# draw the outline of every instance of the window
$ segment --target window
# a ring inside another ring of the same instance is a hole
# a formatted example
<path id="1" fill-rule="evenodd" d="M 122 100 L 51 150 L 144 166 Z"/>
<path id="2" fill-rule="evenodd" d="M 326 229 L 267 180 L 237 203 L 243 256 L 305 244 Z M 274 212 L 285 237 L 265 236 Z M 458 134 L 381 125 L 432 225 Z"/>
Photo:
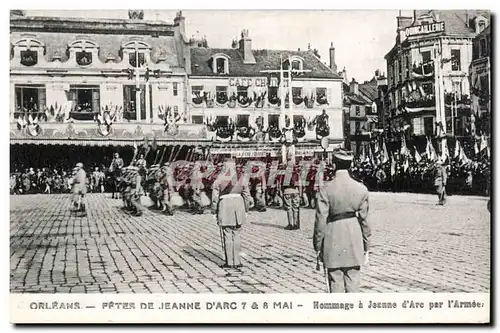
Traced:
<path id="1" fill-rule="evenodd" d="M 423 51 L 425 52 L 421 52 L 421 57 L 423 65 L 424 64 L 432 61 L 431 56 L 431 51 Z"/>
<path id="2" fill-rule="evenodd" d="M 197 98 L 202 97 L 203 86 L 192 86 L 192 96 L 193 98 Z"/>
<path id="3" fill-rule="evenodd" d="M 423 135 L 424 133 L 422 123 L 422 119 L 417 117 L 418 118 L 413 118 L 412 120 L 413 134 L 416 135 Z"/>
<path id="4" fill-rule="evenodd" d="M 124 118 L 128 120 L 137 120 L 137 110 L 136 89 L 136 85 L 123 85 L 124 97 Z M 145 86 L 140 86 L 141 92 L 140 97 L 141 109 L 141 119 L 145 119 Z"/>
<path id="5" fill-rule="evenodd" d="M 355 123 L 355 133 L 358 134 L 360 133 L 360 123 L 361 122 L 357 121 Z"/>
<path id="6" fill-rule="evenodd" d="M 238 98 L 243 97 L 248 97 L 248 86 L 238 86 L 237 89 L 237 96 Z"/>
<path id="7" fill-rule="evenodd" d="M 479 29 L 478 33 L 482 32 L 485 29 L 486 25 L 485 21 L 484 20 L 480 20 L 482 21 L 479 21 L 478 25 Z"/>
<path id="8" fill-rule="evenodd" d="M 356 106 L 355 107 L 355 114 L 356 116 L 360 116 L 361 115 L 360 112 L 360 106 L 358 105 Z"/>
<path id="9" fill-rule="evenodd" d="M 486 57 L 487 55 L 487 46 L 486 39 L 481 39 L 480 42 L 480 50 L 479 57 Z"/>
<path id="10" fill-rule="evenodd" d="M 481 94 L 484 94 L 485 96 L 489 96 L 489 77 L 488 75 L 484 75 L 480 77 L 480 86 Z"/>
<path id="11" fill-rule="evenodd" d="M 268 117 L 268 121 L 269 127 L 278 127 L 279 129 L 279 115 L 269 115 Z"/>
<path id="12" fill-rule="evenodd" d="M 229 124 L 229 117 L 227 116 L 216 116 L 216 125 L 219 126 L 228 126 Z"/>
<path id="13" fill-rule="evenodd" d="M 174 114 L 178 114 L 178 107 L 176 104 L 173 108 Z"/>
<path id="14" fill-rule="evenodd" d="M 236 123 L 236 127 L 248 127 L 249 123 L 249 115 L 237 115 Z"/>
<path id="15" fill-rule="evenodd" d="M 293 98 L 300 97 L 302 97 L 302 87 L 292 87 L 292 94 Z"/>
<path id="16" fill-rule="evenodd" d="M 79 52 L 76 52 L 76 61 L 78 65 L 82 66 L 86 66 L 91 64 L 92 62 L 92 53 L 90 52 L 83 51 Z"/>
<path id="17" fill-rule="evenodd" d="M 295 59 L 297 60 L 292 60 L 292 70 L 302 70 L 302 61 Z"/>
<path id="18" fill-rule="evenodd" d="M 326 88 L 316 88 L 316 95 L 317 99 L 324 98 L 326 98 Z"/>
<path id="19" fill-rule="evenodd" d="M 192 124 L 203 124 L 203 116 L 199 115 L 194 115 L 190 118 L 192 119 Z"/>
<path id="20" fill-rule="evenodd" d="M 24 111 L 32 112 L 36 112 L 44 109 L 46 102 L 46 93 L 45 86 L 41 85 L 15 85 L 16 104 L 15 106 L 17 112 L 26 112 Z"/>
<path id="21" fill-rule="evenodd" d="M 33 66 L 38 63 L 38 59 L 44 55 L 44 51 L 45 45 L 41 42 L 37 40 L 29 38 L 24 38 L 15 42 L 13 46 L 14 50 L 14 56 L 18 56 L 21 64 L 25 66 Z"/>
<path id="22" fill-rule="evenodd" d="M 452 82 L 452 92 L 457 94 L 457 96 L 461 96 L 462 94 L 462 86 L 460 82 Z"/>
<path id="23" fill-rule="evenodd" d="M 99 86 L 75 86 L 70 86 L 70 99 L 73 103 L 72 107 L 72 111 L 81 112 L 95 112 L 100 111 L 100 90 Z"/>
<path id="24" fill-rule="evenodd" d="M 21 59 L 21 64 L 23 64 L 25 66 L 32 66 L 38 63 L 38 52 L 36 51 L 30 50 L 20 51 Z"/>
<path id="25" fill-rule="evenodd" d="M 399 82 L 403 81 L 402 80 L 402 61 L 400 60 L 397 61 L 398 69 L 398 74 Z"/>
<path id="26" fill-rule="evenodd" d="M 178 96 L 178 84 L 177 82 L 173 82 L 173 96 Z"/>
<path id="27" fill-rule="evenodd" d="M 145 63 L 145 54 L 146 53 L 137 51 L 135 52 L 131 52 L 129 56 L 129 62 L 131 66 L 135 67 L 139 67 L 144 65 Z M 137 62 L 138 59 L 138 64 Z"/>
<path id="28" fill-rule="evenodd" d="M 227 102 L 228 100 L 227 89 L 229 89 L 225 86 L 216 86 L 216 100 L 218 103 L 223 104 Z"/>
<path id="29" fill-rule="evenodd" d="M 407 80 L 410 76 L 409 75 L 410 63 L 410 59 L 409 55 L 406 55 L 405 60 L 404 73 L 405 71 L 405 77 Z"/>
<path id="30" fill-rule="evenodd" d="M 226 66 L 225 61 L 226 63 L 226 59 L 222 58 L 217 58 L 216 61 L 216 73 L 219 74 L 226 74 Z"/>
<path id="31" fill-rule="evenodd" d="M 372 112 L 372 107 L 370 106 L 365 106 L 365 113 L 367 114 L 371 114 Z"/>
<path id="32" fill-rule="evenodd" d="M 433 95 L 434 93 L 434 83 L 423 83 L 421 84 L 422 90 L 423 90 L 425 95 Z"/>
<path id="33" fill-rule="evenodd" d="M 454 49 L 456 50 L 451 50 L 451 61 L 452 71 L 459 71 L 461 70 L 460 51 L 459 49 Z"/>
<path id="34" fill-rule="evenodd" d="M 427 136 L 432 136 L 434 133 L 434 118 L 432 117 L 424 117 L 424 134 Z"/>

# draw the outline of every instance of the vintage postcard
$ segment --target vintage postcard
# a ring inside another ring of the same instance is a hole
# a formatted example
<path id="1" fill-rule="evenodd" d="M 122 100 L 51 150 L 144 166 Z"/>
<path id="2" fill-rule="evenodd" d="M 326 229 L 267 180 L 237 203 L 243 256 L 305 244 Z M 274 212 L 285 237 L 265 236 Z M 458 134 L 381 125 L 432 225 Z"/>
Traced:
<path id="1" fill-rule="evenodd" d="M 490 10 L 229 10 L 30 10 L 10 10 L 10 320 L 19 323 L 490 323 L 491 304 L 491 45 Z"/>

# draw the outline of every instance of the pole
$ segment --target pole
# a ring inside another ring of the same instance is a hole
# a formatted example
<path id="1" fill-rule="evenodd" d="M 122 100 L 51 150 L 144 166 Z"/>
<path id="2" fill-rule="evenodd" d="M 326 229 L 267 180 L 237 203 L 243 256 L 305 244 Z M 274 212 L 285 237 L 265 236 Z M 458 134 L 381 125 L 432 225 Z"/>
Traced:
<path id="1" fill-rule="evenodd" d="M 293 92 L 292 87 L 292 63 L 290 57 L 288 59 L 289 63 L 288 72 L 288 82 L 289 88 L 288 86 L 289 102 L 289 107 L 288 114 L 290 121 L 290 126 L 293 127 L 293 106 L 292 108 L 293 103 L 292 92 Z"/>
<path id="2" fill-rule="evenodd" d="M 150 93 L 149 81 L 146 81 L 145 84 L 145 112 L 145 118 L 146 122 L 152 122 L 152 119 L 150 119 Z M 148 70 L 148 68 L 145 69 Z"/>
<path id="3" fill-rule="evenodd" d="M 454 104 L 451 111 L 452 123 L 452 136 L 455 137 L 455 113 L 457 109 L 457 93 L 458 92 L 454 91 Z"/>
<path id="4" fill-rule="evenodd" d="M 279 123 L 280 131 L 284 126 L 282 125 L 286 123 L 284 118 L 285 112 L 285 108 L 284 87 L 284 81 L 283 64 L 283 60 L 281 54 L 280 56 L 280 83 L 279 87 L 280 93 L 280 98 L 281 102 L 280 107 L 280 119 Z"/>
<path id="5" fill-rule="evenodd" d="M 136 120 L 138 123 L 141 119 L 141 100 L 140 79 L 140 74 L 139 59 L 139 55 L 136 49 L 136 67 L 135 71 L 136 75 L 136 102 L 135 100 L 136 108 Z"/>

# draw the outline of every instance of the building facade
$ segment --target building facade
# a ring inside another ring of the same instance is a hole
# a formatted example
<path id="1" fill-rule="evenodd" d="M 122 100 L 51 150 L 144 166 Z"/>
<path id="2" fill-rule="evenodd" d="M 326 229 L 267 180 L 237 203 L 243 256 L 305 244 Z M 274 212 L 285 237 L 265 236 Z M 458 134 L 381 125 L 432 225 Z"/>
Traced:
<path id="1" fill-rule="evenodd" d="M 385 129 L 389 140 L 398 141 L 404 129 L 409 128 L 409 137 L 425 145 L 425 137 L 444 134 L 453 137 L 471 137 L 471 109 L 469 77 L 469 64 L 472 60 L 472 42 L 474 38 L 488 22 L 489 14 L 481 11 L 463 10 L 429 10 L 427 11 L 414 11 L 413 17 L 398 17 L 396 43 L 385 57 L 387 64 L 389 104 L 384 114 Z"/>
<path id="2" fill-rule="evenodd" d="M 145 20 L 139 11 L 129 11 L 129 19 L 111 19 L 27 17 L 20 13 L 11 13 L 10 28 L 10 140 L 13 164 L 25 164 L 34 151 L 40 155 L 36 160 L 50 162 L 56 154 L 43 155 L 45 150 L 75 153 L 78 158 L 91 159 L 107 148 L 106 156 L 120 148 L 130 156 L 134 147 L 144 142 L 146 146 L 154 140 L 157 145 L 170 146 L 169 154 L 184 158 L 200 147 L 210 146 L 214 155 L 230 148 L 247 157 L 242 149 L 255 152 L 257 146 L 269 156 L 279 156 L 283 139 L 279 136 L 287 125 L 292 125 L 297 138 L 297 155 L 312 155 L 320 146 L 318 140 L 327 136 L 333 144 L 343 142 L 341 78 L 311 51 L 253 50 L 247 30 L 243 32 L 241 40 L 228 49 L 209 49 L 206 39 L 186 38 L 185 19 L 180 11 L 172 23 Z M 333 45 L 330 50 L 330 66 L 336 70 Z M 174 146 L 181 146 L 182 153 L 173 154 Z"/>
<path id="3" fill-rule="evenodd" d="M 328 137 L 332 143 L 340 144 L 343 140 L 341 79 L 332 69 L 336 69 L 333 46 L 330 50 L 330 67 L 324 64 L 320 60 L 311 50 L 304 51 L 252 50 L 252 41 L 247 30 L 243 30 L 240 41 L 233 41 L 232 47 L 227 49 L 199 47 L 203 42 L 195 41 L 189 49 L 190 54 L 188 68 L 189 85 L 188 90 L 189 98 L 187 102 L 191 124 L 207 124 L 208 138 L 219 144 L 221 152 L 231 145 L 240 147 L 235 156 L 248 156 L 262 157 L 269 153 L 277 154 L 276 147 L 280 145 L 282 129 L 291 125 L 298 140 L 296 154 L 299 157 L 313 156 L 316 151 L 322 151 L 317 141 L 322 137 Z M 317 120 L 327 115 L 328 131 L 323 130 Z M 259 143 L 259 149 L 255 149 L 255 143 Z"/>
<path id="4" fill-rule="evenodd" d="M 489 25 L 473 39 L 473 55 L 469 70 L 470 75 L 469 78 L 471 89 L 473 135 L 484 135 L 489 136 L 491 133 L 491 69 L 490 61 L 491 57 L 491 29 Z"/>

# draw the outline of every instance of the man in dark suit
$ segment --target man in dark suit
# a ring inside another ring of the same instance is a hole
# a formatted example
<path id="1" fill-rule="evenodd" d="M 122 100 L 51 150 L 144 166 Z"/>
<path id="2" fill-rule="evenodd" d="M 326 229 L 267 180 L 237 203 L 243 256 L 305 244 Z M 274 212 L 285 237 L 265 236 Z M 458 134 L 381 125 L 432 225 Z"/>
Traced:
<path id="1" fill-rule="evenodd" d="M 367 263 L 371 232 L 368 222 L 368 213 L 369 209 L 368 196 L 369 192 L 364 185 L 352 179 L 348 172 L 353 156 L 344 150 L 339 150 L 333 154 L 336 167 L 335 177 L 330 181 L 320 183 L 318 192 L 313 242 L 318 258 L 323 260 L 327 283 L 328 292 L 359 292 L 360 278 L 360 269 L 363 263 Z"/>
<path id="2" fill-rule="evenodd" d="M 235 162 L 230 159 L 225 162 L 221 171 L 214 183 L 212 189 L 212 212 L 216 217 L 221 233 L 221 238 L 224 254 L 225 252 L 225 263 L 222 268 L 238 268 L 242 266 L 240 257 L 241 245 L 241 227 L 246 221 L 246 214 L 250 207 L 251 197 L 247 179 L 243 174 L 238 178 Z"/>

